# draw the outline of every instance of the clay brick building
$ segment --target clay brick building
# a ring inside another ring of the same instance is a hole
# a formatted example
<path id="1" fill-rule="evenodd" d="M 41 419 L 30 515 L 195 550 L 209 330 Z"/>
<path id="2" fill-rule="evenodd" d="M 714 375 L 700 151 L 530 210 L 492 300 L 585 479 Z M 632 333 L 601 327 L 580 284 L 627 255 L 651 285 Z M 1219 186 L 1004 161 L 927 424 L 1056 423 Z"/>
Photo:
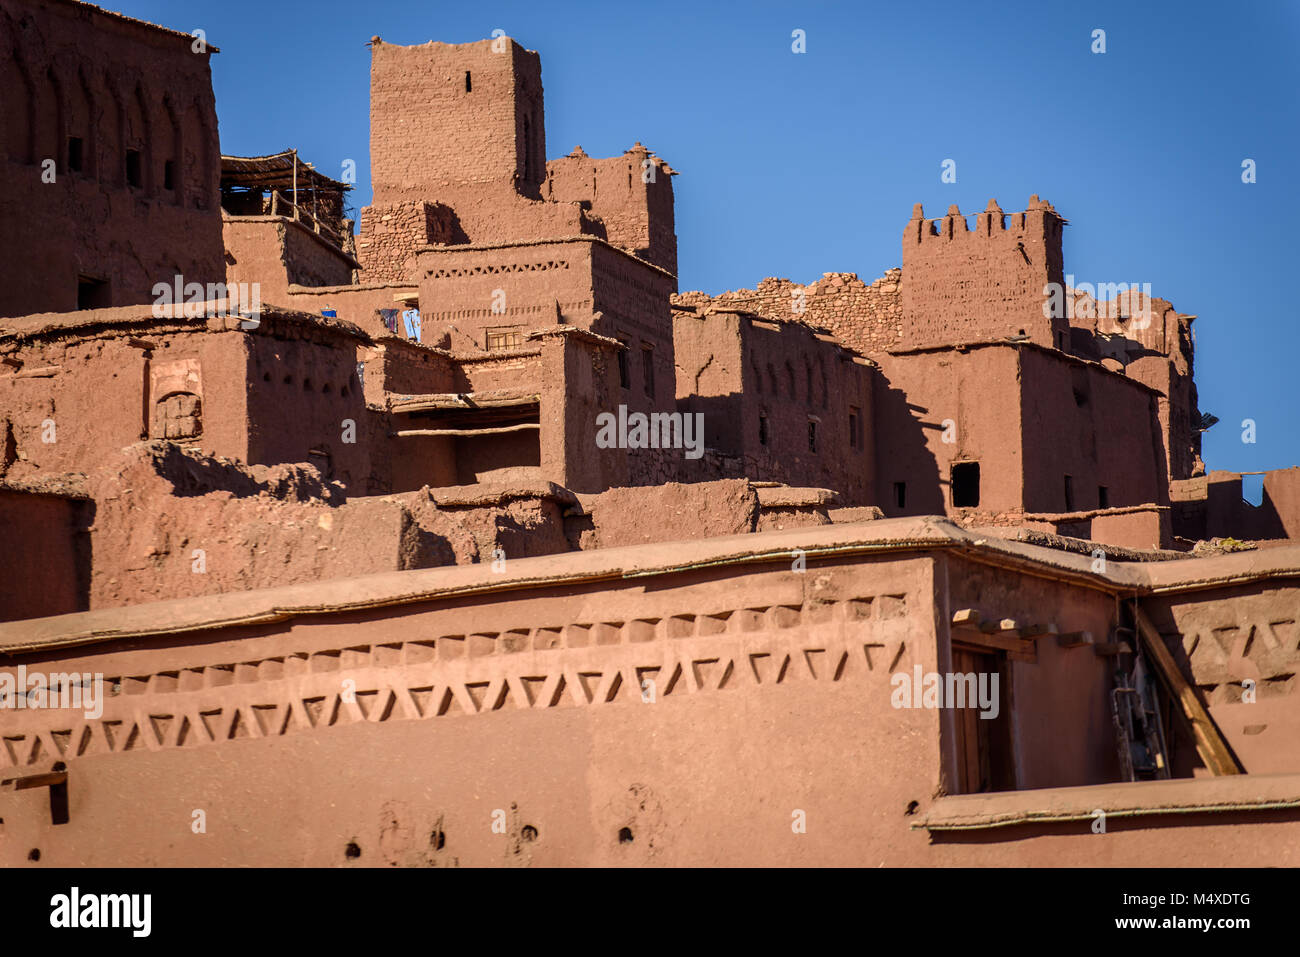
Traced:
<path id="1" fill-rule="evenodd" d="M 827 335 L 815 333 L 803 324 L 772 322 L 744 312 L 719 309 L 698 313 L 690 306 L 678 306 L 674 321 L 678 401 L 683 412 L 702 415 L 709 457 L 697 468 L 701 478 L 749 478 L 836 490 L 843 505 L 870 505 L 876 503 L 873 412 L 874 365 Z"/>
<path id="2" fill-rule="evenodd" d="M 1190 317 L 1146 292 L 1101 296 L 1068 282 L 1061 215 L 1034 195 L 1025 210 L 927 218 L 918 204 L 904 227 L 900 264 L 870 284 L 838 272 L 805 286 L 779 279 L 716 296 L 678 291 L 672 169 L 639 143 L 618 157 L 547 156 L 540 56 L 505 37 L 460 45 L 371 43 L 372 198 L 354 235 L 339 184 L 290 151 L 243 158 L 221 154 L 206 61 L 189 37 L 67 0 L 0 0 L 0 79 L 23 95 L 2 101 L 0 211 L 24 226 L 4 239 L 27 274 L 0 294 L 0 676 L 35 668 L 103 674 L 113 690 L 98 718 L 38 709 L 5 716 L 0 788 L 0 862 L 57 864 L 1026 864 L 1275 863 L 1295 850 L 1300 801 L 1296 544 L 1250 541 L 1243 553 L 1200 558 L 1208 536 L 1282 540 L 1300 535 L 1300 469 L 1269 473 L 1261 507 L 1242 505 L 1239 474 L 1204 471 Z M 900 706 L 890 687 L 914 672 L 999 679 L 988 721 L 967 704 Z M 242 822 L 219 838 L 161 840 L 149 817 L 130 813 L 144 792 Z M 700 448 L 598 442 L 602 419 L 640 415 L 703 421 Z M 161 306 L 152 288 L 178 275 L 227 295 Z M 709 823 L 718 793 L 729 795 L 745 828 Z M 808 809 L 819 825 L 792 843 L 787 807 Z M 43 788 L 61 774 L 69 813 L 55 821 Z M 477 825 L 502 801 L 512 809 L 505 837 Z M 1123 822 L 1101 836 L 1087 827 L 1098 806 Z M 40 184 L 40 157 L 55 155 L 58 183 Z"/>
<path id="3" fill-rule="evenodd" d="M 5 263 L 6 279 L 0 286 L 0 317 L 152 302 L 154 285 L 182 274 L 187 282 L 219 282 L 223 277 L 217 121 L 208 60 L 216 47 L 196 47 L 197 38 L 69 0 L 5 0 L 0 5 L 0 203 L 0 221 L 28 226 L 0 231 L 0 255 Z"/>

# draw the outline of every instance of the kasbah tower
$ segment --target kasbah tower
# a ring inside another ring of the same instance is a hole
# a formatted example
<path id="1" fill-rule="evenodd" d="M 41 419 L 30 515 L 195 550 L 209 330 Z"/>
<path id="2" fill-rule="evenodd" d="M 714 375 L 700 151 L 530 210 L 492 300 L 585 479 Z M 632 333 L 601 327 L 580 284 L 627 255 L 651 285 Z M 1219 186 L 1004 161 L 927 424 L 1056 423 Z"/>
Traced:
<path id="1" fill-rule="evenodd" d="M 1261 506 L 1241 501 L 1241 475 L 1204 469 L 1190 315 L 1144 289 L 1074 290 L 1063 255 L 1064 216 L 1035 194 L 1019 211 L 900 210 L 901 264 L 872 281 L 834 272 L 806 285 L 772 277 L 718 296 L 679 290 L 672 167 L 639 142 L 617 157 L 547 156 L 541 57 L 509 37 L 407 46 L 371 40 L 371 203 L 347 218 L 349 183 L 327 176 L 294 151 L 237 157 L 221 152 L 208 58 L 188 35 L 70 0 L 0 0 L 0 211 L 2 255 L 23 267 L 0 293 L 0 686 L 34 672 L 103 674 L 103 708 L 11 710 L 0 751 L 0 864 L 14 865 L 813 865 L 1276 864 L 1300 845 L 1300 788 L 1298 661 L 1300 469 L 1269 472 Z M 160 834 L 139 805 L 200 807 L 241 825 L 220 835 Z M 963 705 L 932 703 L 926 675 L 973 679 Z M 1096 808 L 1144 826 L 1090 829 Z M 740 827 L 717 827 L 719 794 Z M 480 826 L 499 807 L 504 831 Z"/>

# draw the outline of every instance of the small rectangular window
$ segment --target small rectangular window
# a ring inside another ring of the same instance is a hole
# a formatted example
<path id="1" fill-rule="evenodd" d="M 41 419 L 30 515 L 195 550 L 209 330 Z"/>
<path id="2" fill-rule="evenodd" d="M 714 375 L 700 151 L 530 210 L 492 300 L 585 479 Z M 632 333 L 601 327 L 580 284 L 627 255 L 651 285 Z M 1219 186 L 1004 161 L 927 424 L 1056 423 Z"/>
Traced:
<path id="1" fill-rule="evenodd" d="M 1109 508 L 1109 496 L 1108 487 L 1103 485 L 1098 485 L 1098 504 L 1099 508 Z"/>
<path id="2" fill-rule="evenodd" d="M 808 447 L 810 452 L 817 453 L 817 422 L 814 420 L 809 420 L 808 425 Z"/>
<path id="3" fill-rule="evenodd" d="M 903 510 L 906 506 L 906 482 L 894 482 L 893 484 L 895 507 Z"/>
<path id="4" fill-rule="evenodd" d="M 169 191 L 175 189 L 175 161 L 170 159 L 165 161 L 164 166 L 164 188 Z"/>
<path id="5" fill-rule="evenodd" d="M 858 448 L 857 437 L 858 415 L 856 409 L 851 408 L 849 414 L 848 422 L 849 438 L 849 445 L 852 450 Z"/>
<path id="6" fill-rule="evenodd" d="M 468 93 L 472 92 L 471 71 L 465 71 L 464 79 L 465 85 L 465 92 Z"/>
<path id="7" fill-rule="evenodd" d="M 653 348 L 648 346 L 643 346 L 642 351 L 642 358 L 644 390 L 647 396 L 653 398 L 655 394 L 654 369 L 654 357 Z"/>
<path id="8" fill-rule="evenodd" d="M 78 310 L 106 308 L 112 305 L 110 286 L 106 280 L 81 275 L 78 279 Z"/>
<path id="9" fill-rule="evenodd" d="M 625 342 L 623 348 L 617 351 L 617 361 L 620 386 L 624 389 L 630 389 L 630 376 L 628 354 Z"/>
<path id="10" fill-rule="evenodd" d="M 522 343 L 522 335 L 519 327 L 499 327 L 486 330 L 485 348 L 489 351 L 507 350 L 519 347 Z"/>
<path id="11" fill-rule="evenodd" d="M 1064 475 L 1064 497 L 1065 501 L 1064 512 L 1070 512 L 1074 511 L 1074 499 L 1072 483 L 1072 477 L 1069 475 Z"/>
<path id="12" fill-rule="evenodd" d="M 69 170 L 75 172 L 80 172 L 83 167 L 83 157 L 84 143 L 81 137 L 72 136 L 68 138 L 68 156 L 67 165 Z"/>
<path id="13" fill-rule="evenodd" d="M 759 440 L 761 445 L 766 446 L 769 444 L 768 418 L 765 414 L 760 414 L 759 419 Z"/>
<path id="14" fill-rule="evenodd" d="M 133 187 L 142 188 L 143 182 L 142 155 L 140 151 L 128 149 L 125 154 L 125 171 L 128 184 Z"/>
<path id="15" fill-rule="evenodd" d="M 980 498 L 980 467 L 978 462 L 961 462 L 952 464 L 950 479 L 952 502 L 953 507 L 961 508 L 966 507 L 978 507 Z"/>

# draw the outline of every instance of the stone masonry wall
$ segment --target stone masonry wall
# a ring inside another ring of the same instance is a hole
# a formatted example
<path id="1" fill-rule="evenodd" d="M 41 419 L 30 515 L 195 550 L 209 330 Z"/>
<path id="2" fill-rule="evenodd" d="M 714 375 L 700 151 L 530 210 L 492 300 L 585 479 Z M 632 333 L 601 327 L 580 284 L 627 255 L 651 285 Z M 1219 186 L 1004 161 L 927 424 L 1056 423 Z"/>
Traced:
<path id="1" fill-rule="evenodd" d="M 869 285 L 853 273 L 825 273 L 821 279 L 805 286 L 782 278 L 766 278 L 754 289 L 742 289 L 725 292 L 715 297 L 696 291 L 684 292 L 673 296 L 673 304 L 703 309 L 710 304 L 743 310 L 775 321 L 800 322 L 814 329 L 826 330 L 856 351 L 864 355 L 888 350 L 900 346 L 902 331 L 901 269 L 893 268 Z"/>

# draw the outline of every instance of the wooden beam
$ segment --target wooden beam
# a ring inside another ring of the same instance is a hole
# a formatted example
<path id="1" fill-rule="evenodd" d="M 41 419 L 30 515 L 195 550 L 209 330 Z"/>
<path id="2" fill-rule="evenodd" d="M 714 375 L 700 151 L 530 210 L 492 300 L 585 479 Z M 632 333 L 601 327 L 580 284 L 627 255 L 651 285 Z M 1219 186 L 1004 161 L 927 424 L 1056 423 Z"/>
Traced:
<path id="1" fill-rule="evenodd" d="M 1066 649 L 1079 647 L 1093 644 L 1093 638 L 1090 632 L 1086 631 L 1079 631 L 1061 634 L 1056 635 L 1057 642 L 1059 646 Z"/>
<path id="2" fill-rule="evenodd" d="M 65 784 L 68 779 L 68 774 L 65 770 L 48 772 L 10 778 L 0 780 L 0 790 L 23 790 Z"/>
<path id="3" fill-rule="evenodd" d="M 1099 643 L 1093 645 L 1094 654 L 1098 656 L 1113 656 L 1121 654 L 1131 654 L 1133 651 L 1132 647 L 1126 642 L 1117 642 Z"/>
<path id="4" fill-rule="evenodd" d="M 1181 711 L 1191 728 L 1198 752 L 1207 767 L 1217 776 L 1244 773 L 1196 692 L 1183 676 L 1161 636 L 1142 610 L 1134 602 L 1133 613 L 1142 645 L 1162 682 L 1170 694 L 1181 705 Z"/>
<path id="5" fill-rule="evenodd" d="M 1031 624 L 1019 628 L 1017 633 L 1020 638 L 1028 640 L 1034 640 L 1039 638 L 1057 634 L 1057 628 L 1055 624 Z"/>
<path id="6" fill-rule="evenodd" d="M 483 428 L 461 429 L 404 430 L 389 433 L 390 437 L 461 436 L 476 436 L 506 433 L 529 430 L 540 430 L 540 423 L 523 423 L 509 426 Z"/>

